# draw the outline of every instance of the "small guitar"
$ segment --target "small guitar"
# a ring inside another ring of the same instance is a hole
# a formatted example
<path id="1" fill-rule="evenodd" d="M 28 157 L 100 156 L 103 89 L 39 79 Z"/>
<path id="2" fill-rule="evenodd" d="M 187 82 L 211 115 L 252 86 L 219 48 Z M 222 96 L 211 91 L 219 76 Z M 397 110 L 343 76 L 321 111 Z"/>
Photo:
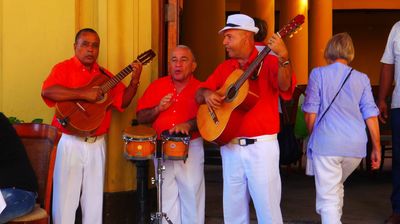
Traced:
<path id="1" fill-rule="evenodd" d="M 73 133 L 80 136 L 89 136 L 93 134 L 100 125 L 104 118 L 107 110 L 112 102 L 112 98 L 107 97 L 107 92 L 111 89 L 133 71 L 133 67 L 130 64 L 116 75 L 111 78 L 105 75 L 98 75 L 84 88 L 91 88 L 96 87 L 100 88 L 104 94 L 103 99 L 94 103 L 89 102 L 84 100 L 68 101 L 56 102 L 56 115 L 57 119 L 62 126 Z M 138 56 L 136 60 L 144 65 L 150 62 L 155 57 L 155 53 L 150 49 Z"/>
<path id="2" fill-rule="evenodd" d="M 222 87 L 216 91 L 220 95 L 225 97 L 224 101 L 219 109 L 215 109 L 209 108 L 207 104 L 200 105 L 197 115 L 197 124 L 201 135 L 205 140 L 222 145 L 228 143 L 234 136 L 236 130 L 247 110 L 254 104 L 248 102 L 253 101 L 257 101 L 257 95 L 249 91 L 249 83 L 247 79 L 256 69 L 265 57 L 271 50 L 267 45 L 259 54 L 246 70 L 245 72 L 239 69 L 232 72 L 227 79 Z M 305 17 L 302 15 L 297 15 L 292 21 L 281 29 L 277 34 L 282 38 L 296 31 L 304 21 Z M 246 105 L 242 109 L 237 109 L 242 105 Z"/>

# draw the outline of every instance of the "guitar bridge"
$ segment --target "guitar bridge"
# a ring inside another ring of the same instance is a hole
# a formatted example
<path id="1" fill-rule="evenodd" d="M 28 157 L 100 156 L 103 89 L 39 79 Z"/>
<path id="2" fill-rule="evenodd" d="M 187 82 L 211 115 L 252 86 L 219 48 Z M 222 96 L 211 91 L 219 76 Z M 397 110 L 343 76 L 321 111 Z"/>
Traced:
<path id="1" fill-rule="evenodd" d="M 214 110 L 208 106 L 208 110 L 211 117 L 214 123 L 217 125 L 219 124 L 219 121 Z"/>

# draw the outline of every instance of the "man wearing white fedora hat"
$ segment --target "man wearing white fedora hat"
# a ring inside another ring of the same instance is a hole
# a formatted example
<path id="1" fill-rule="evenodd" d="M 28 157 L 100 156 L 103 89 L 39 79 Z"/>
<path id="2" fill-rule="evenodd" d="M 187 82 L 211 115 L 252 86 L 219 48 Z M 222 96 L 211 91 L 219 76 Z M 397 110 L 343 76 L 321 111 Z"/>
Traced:
<path id="1" fill-rule="evenodd" d="M 242 117 L 235 127 L 235 136 L 226 144 L 221 147 L 223 170 L 224 187 L 223 197 L 224 223 L 250 223 L 249 202 L 251 197 L 256 211 L 258 223 L 269 223 L 278 224 L 283 222 L 280 208 L 281 190 L 281 183 L 279 171 L 279 148 L 277 137 L 279 130 L 278 97 L 288 100 L 292 96 L 296 82 L 289 60 L 289 54 L 283 40 L 275 33 L 268 41 L 268 47 L 275 53 L 266 55 L 262 61 L 262 65 L 257 74 L 252 76 L 248 80 L 251 91 L 259 96 L 257 102 L 251 107 L 241 111 Z M 230 58 L 221 63 L 205 82 L 201 84 L 196 96 L 197 103 L 206 103 L 211 110 L 221 109 L 224 103 L 225 96 L 220 95 L 215 91 L 222 87 L 234 70 L 239 69 L 245 71 L 256 58 L 258 54 L 254 41 L 254 36 L 258 31 L 252 18 L 243 14 L 236 14 L 228 17 L 226 25 L 219 32 L 223 37 L 223 44 Z"/>

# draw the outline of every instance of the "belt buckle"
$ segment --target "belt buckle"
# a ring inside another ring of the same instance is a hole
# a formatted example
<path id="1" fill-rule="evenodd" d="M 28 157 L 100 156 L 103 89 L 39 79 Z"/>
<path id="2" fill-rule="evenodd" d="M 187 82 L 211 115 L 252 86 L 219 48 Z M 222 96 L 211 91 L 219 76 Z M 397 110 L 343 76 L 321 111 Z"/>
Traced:
<path id="1" fill-rule="evenodd" d="M 92 143 L 96 142 L 97 138 L 97 136 L 88 136 L 90 137 L 86 137 L 85 136 L 84 141 L 88 143 Z"/>
<path id="2" fill-rule="evenodd" d="M 252 144 L 254 144 L 257 140 L 258 139 L 244 138 L 239 138 L 238 141 L 239 146 L 246 146 Z"/>
<path id="3" fill-rule="evenodd" d="M 247 139 L 245 138 L 239 138 L 238 140 L 238 144 L 241 146 L 247 146 L 248 144 L 247 143 Z"/>

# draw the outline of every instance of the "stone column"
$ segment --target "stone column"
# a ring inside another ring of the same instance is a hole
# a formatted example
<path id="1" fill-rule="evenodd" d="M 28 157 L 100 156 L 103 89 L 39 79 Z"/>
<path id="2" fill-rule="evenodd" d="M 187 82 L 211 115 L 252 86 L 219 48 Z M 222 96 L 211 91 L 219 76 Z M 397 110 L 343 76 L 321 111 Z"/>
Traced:
<path id="1" fill-rule="evenodd" d="M 299 84 L 306 84 L 308 79 L 308 17 L 308 9 L 307 0 L 281 0 L 281 8 L 279 22 L 281 28 L 292 20 L 296 15 L 301 14 L 305 16 L 305 21 L 303 25 L 301 30 L 294 34 L 293 38 L 286 38 L 285 41 L 289 51 L 290 59 L 293 68 L 296 74 L 297 82 Z"/>
<path id="2" fill-rule="evenodd" d="M 322 1 L 318 0 L 309 0 L 310 6 L 309 28 L 310 26 L 309 35 L 309 68 L 310 72 L 313 68 L 320 66 L 326 65 L 324 57 L 324 50 L 326 45 L 328 41 L 332 35 L 332 4 L 333 6 L 332 0 L 326 0 Z"/>

